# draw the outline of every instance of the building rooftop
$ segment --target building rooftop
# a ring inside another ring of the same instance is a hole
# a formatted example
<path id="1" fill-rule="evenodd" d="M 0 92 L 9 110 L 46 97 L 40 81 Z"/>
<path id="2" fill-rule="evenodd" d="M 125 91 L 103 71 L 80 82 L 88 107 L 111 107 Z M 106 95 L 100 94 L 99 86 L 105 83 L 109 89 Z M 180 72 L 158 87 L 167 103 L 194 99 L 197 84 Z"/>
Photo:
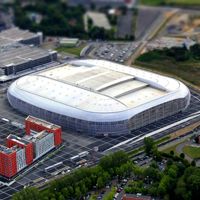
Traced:
<path id="1" fill-rule="evenodd" d="M 12 149 L 2 145 L 0 145 L 0 152 L 7 154 L 9 154 L 13 152 L 13 150 Z"/>
<path id="2" fill-rule="evenodd" d="M 1 39 L 6 40 L 6 39 L 14 42 L 19 42 L 23 40 L 29 39 L 35 37 L 37 37 L 38 34 L 30 32 L 31 31 L 19 29 L 18 27 L 13 27 L 15 28 L 12 28 L 5 30 L 1 32 L 0 33 L 0 41 Z"/>
<path id="3" fill-rule="evenodd" d="M 30 141 L 25 140 L 24 137 L 21 138 L 15 135 L 11 134 L 7 137 L 7 139 L 11 139 L 11 140 L 21 144 L 24 145 L 26 145 L 30 143 Z"/>
<path id="4" fill-rule="evenodd" d="M 54 130 L 60 128 L 60 126 L 54 124 L 41 119 L 39 119 L 35 117 L 29 115 L 26 119 L 26 121 L 34 122 L 35 123 L 39 125 L 41 125 L 47 128 Z"/>
<path id="5" fill-rule="evenodd" d="M 1 68 L 5 68 L 12 65 L 16 65 L 28 62 L 28 61 L 44 57 L 45 56 L 50 54 L 52 53 L 48 51 L 40 48 L 27 46 L 21 45 L 19 44 L 8 48 L 2 49 L 0 52 L 0 66 Z"/>
<path id="6" fill-rule="evenodd" d="M 44 130 L 44 131 L 39 132 L 31 131 L 31 135 L 25 135 L 23 138 L 29 142 L 35 142 L 42 139 L 43 138 L 50 134 L 53 134 L 51 133 L 50 133 Z"/>
<path id="7" fill-rule="evenodd" d="M 96 12 L 89 11 L 87 12 L 86 13 L 84 17 L 85 23 L 86 25 L 87 23 L 88 18 L 92 19 L 92 20 L 94 24 L 94 26 L 106 28 L 104 29 L 109 30 L 111 29 L 111 26 L 105 14 L 104 13 Z M 87 28 L 88 30 L 88 27 Z"/>
<path id="8" fill-rule="evenodd" d="M 16 44 L 16 42 L 12 40 L 0 37 L 0 51 L 2 51 L 2 48 L 7 48 L 5 47 L 11 46 L 15 44 Z"/>
<path id="9" fill-rule="evenodd" d="M 14 146 L 10 148 L 6 147 L 7 146 L 0 145 L 0 152 L 7 154 L 10 154 L 19 150 L 21 149 L 16 146 Z"/>
<path id="10" fill-rule="evenodd" d="M 44 130 L 45 131 L 38 132 L 34 134 L 30 135 L 32 136 L 32 141 L 39 140 L 45 137 L 46 135 L 50 134 L 52 134 L 48 132 Z M 32 131 L 32 133 L 33 133 L 33 132 Z"/>

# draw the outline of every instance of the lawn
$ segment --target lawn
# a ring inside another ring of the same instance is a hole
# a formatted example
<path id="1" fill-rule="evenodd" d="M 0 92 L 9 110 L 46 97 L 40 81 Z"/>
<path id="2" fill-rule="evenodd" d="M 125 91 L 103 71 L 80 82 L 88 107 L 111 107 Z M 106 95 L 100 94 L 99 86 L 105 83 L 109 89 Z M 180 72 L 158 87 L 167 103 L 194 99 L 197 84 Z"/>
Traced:
<path id="1" fill-rule="evenodd" d="M 141 5 L 142 4 L 153 5 L 168 5 L 166 4 L 173 5 L 200 5 L 200 1 L 198 0 L 140 0 Z"/>
<path id="2" fill-rule="evenodd" d="M 189 156 L 190 157 L 194 159 L 200 158 L 200 147 L 198 148 L 199 147 L 186 146 L 183 148 L 183 152 Z"/>
<path id="3" fill-rule="evenodd" d="M 75 55 L 80 56 L 81 51 L 85 46 L 86 45 L 82 45 L 78 47 L 59 47 L 55 49 L 59 52 L 62 52 L 71 54 Z"/>

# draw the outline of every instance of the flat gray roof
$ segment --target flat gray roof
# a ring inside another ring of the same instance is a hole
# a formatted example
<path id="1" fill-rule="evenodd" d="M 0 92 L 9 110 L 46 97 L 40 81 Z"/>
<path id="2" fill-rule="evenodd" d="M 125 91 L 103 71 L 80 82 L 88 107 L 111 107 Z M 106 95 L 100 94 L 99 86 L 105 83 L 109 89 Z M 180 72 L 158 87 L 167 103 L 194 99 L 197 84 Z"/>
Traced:
<path id="1" fill-rule="evenodd" d="M 27 46 L 21 45 L 17 45 L 12 47 L 3 49 L 0 52 L 0 67 L 3 68 L 8 67 L 11 65 L 16 65 L 28 62 L 29 60 L 33 60 L 47 56 L 51 54 L 51 52 L 44 50 L 40 48 Z"/>
<path id="2" fill-rule="evenodd" d="M 37 33 L 33 33 L 28 30 L 24 30 L 17 28 L 19 27 L 16 27 L 12 28 L 5 30 L 1 32 L 0 33 L 0 39 L 9 39 L 11 41 L 15 42 L 19 42 L 19 41 L 28 39 L 32 38 L 37 37 Z"/>
<path id="3" fill-rule="evenodd" d="M 8 39 L 0 37 L 0 48 L 4 48 L 8 46 L 10 46 L 16 43 L 15 41 Z"/>

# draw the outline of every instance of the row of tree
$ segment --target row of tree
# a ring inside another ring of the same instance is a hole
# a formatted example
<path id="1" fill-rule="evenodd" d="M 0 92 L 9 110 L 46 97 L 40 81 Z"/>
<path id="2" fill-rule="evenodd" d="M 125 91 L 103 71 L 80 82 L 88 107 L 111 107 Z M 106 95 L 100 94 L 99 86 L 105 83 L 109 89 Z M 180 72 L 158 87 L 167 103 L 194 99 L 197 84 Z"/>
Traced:
<path id="1" fill-rule="evenodd" d="M 131 177 L 131 180 L 125 190 L 128 193 L 141 193 L 145 195 L 149 195 L 163 199 L 186 200 L 195 200 L 199 199 L 200 183 L 200 169 L 194 166 L 190 165 L 187 161 L 180 157 L 175 156 L 171 154 L 159 153 L 156 146 L 152 139 L 147 138 L 144 140 L 145 148 L 145 152 L 155 160 L 148 167 L 144 168 L 134 165 L 125 152 L 120 151 L 102 158 L 97 166 L 86 168 L 82 168 L 75 171 L 71 174 L 50 183 L 49 188 L 41 192 L 34 188 L 26 188 L 13 196 L 13 200 L 47 200 L 82 199 L 91 190 L 104 188 L 112 180 L 116 179 L 120 180 L 125 177 Z M 165 160 L 166 162 L 161 170 L 159 163 Z"/>
<path id="2" fill-rule="evenodd" d="M 103 157 L 100 162 L 97 166 L 89 168 L 82 168 L 69 175 L 57 180 L 53 181 L 50 185 L 48 189 L 42 192 L 38 192 L 38 190 L 34 188 L 29 188 L 25 189 L 18 193 L 13 196 L 13 200 L 23 200 L 27 199 L 32 200 L 32 199 L 43 200 L 53 200 L 76 199 L 80 199 L 93 189 L 97 189 L 104 188 L 112 179 L 118 175 L 119 177 L 130 176 L 134 166 L 132 162 L 130 162 L 126 153 L 122 151 Z"/>
<path id="3" fill-rule="evenodd" d="M 84 27 L 83 16 L 85 12 L 84 8 L 80 6 L 76 7 L 68 7 L 66 3 L 62 3 L 61 1 L 51 1 L 47 3 L 46 1 L 38 1 L 37 3 L 28 5 L 23 7 L 20 2 L 16 1 L 14 5 L 15 20 L 15 24 L 20 27 L 24 29 L 28 29 L 34 31 L 42 31 L 45 35 L 58 36 L 81 37 L 86 37 L 86 33 Z M 42 16 L 42 19 L 40 23 L 36 23 L 38 22 L 29 17 L 30 13 L 38 14 Z"/>
<path id="4" fill-rule="evenodd" d="M 84 7 L 81 6 L 73 7 L 68 6 L 67 3 L 60 0 L 53 1 L 51 0 L 33 0 L 31 5 L 31 3 L 26 6 L 22 6 L 20 1 L 16 0 L 14 5 L 15 21 L 16 25 L 23 29 L 28 29 L 32 31 L 42 31 L 45 35 L 54 36 L 58 36 L 77 37 L 83 39 L 95 39 L 108 40 L 112 40 L 116 39 L 115 28 L 111 28 L 110 30 L 107 30 L 102 27 L 98 27 L 94 25 L 90 18 L 88 22 L 89 26 L 88 31 L 85 31 L 84 21 L 83 17 L 86 11 Z M 38 14 L 42 16 L 42 20 L 38 23 L 36 19 L 29 17 L 31 13 L 38 15 Z M 117 16 L 109 16 L 109 19 L 112 25 L 115 26 L 117 25 Z M 129 39 L 128 37 L 124 39 Z"/>
<path id="5" fill-rule="evenodd" d="M 200 59 L 200 44 L 196 44 L 192 46 L 189 49 L 184 46 L 182 47 L 178 47 L 166 48 L 162 50 L 154 50 L 141 55 L 138 59 L 138 61 L 147 62 L 155 60 L 165 59 L 163 60 L 170 59 L 174 59 L 174 60 L 179 62 L 180 61 L 187 61 L 191 59 L 199 61 Z"/>

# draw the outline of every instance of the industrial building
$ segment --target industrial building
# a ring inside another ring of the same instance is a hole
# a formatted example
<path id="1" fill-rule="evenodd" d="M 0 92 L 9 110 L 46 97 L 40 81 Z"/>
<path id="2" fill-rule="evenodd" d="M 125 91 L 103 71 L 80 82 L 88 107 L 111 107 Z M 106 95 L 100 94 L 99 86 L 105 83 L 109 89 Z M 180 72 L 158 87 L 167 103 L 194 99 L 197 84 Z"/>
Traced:
<path id="1" fill-rule="evenodd" d="M 2 52 L 2 49 L 10 47 L 17 44 L 17 43 L 11 40 L 3 38 L 0 38 L 0 49 Z"/>
<path id="2" fill-rule="evenodd" d="M 20 43 L 28 45 L 33 45 L 37 46 L 42 44 L 43 40 L 43 36 L 42 32 L 34 33 L 31 32 L 27 30 L 23 30 L 18 28 L 19 27 L 15 27 L 13 28 L 12 28 L 5 30 L 1 32 L 0 31 L 0 44 L 2 43 L 1 41 L 5 41 L 6 40 L 10 43 Z"/>
<path id="3" fill-rule="evenodd" d="M 31 164 L 36 160 L 47 153 L 54 148 L 58 146 L 62 143 L 61 132 L 61 127 L 39 119 L 29 116 L 25 121 L 26 135 L 22 137 L 22 138 L 12 134 L 9 135 L 6 140 L 6 146 L 0 145 L 0 175 L 1 175 L 7 178 L 10 178 L 16 175 L 20 171 Z"/>
<path id="4" fill-rule="evenodd" d="M 50 121 L 75 132 L 97 136 L 117 136 L 130 133 L 131 131 L 139 128 L 159 120 L 183 111 L 187 108 L 190 103 L 190 91 L 183 83 L 177 80 L 139 69 L 125 66 L 107 61 L 99 60 L 76 60 L 56 67 L 45 70 L 36 74 L 25 76 L 15 81 L 9 88 L 7 94 L 8 100 L 12 107 L 24 113 L 28 114 Z"/>
<path id="5" fill-rule="evenodd" d="M 57 52 L 55 51 L 48 51 L 40 48 L 18 44 L 5 48 L 0 50 L 0 73 L 1 77 L 3 75 L 7 76 L 11 75 L 15 75 L 20 72 L 27 70 L 34 69 L 32 68 L 37 67 L 57 60 Z"/>

